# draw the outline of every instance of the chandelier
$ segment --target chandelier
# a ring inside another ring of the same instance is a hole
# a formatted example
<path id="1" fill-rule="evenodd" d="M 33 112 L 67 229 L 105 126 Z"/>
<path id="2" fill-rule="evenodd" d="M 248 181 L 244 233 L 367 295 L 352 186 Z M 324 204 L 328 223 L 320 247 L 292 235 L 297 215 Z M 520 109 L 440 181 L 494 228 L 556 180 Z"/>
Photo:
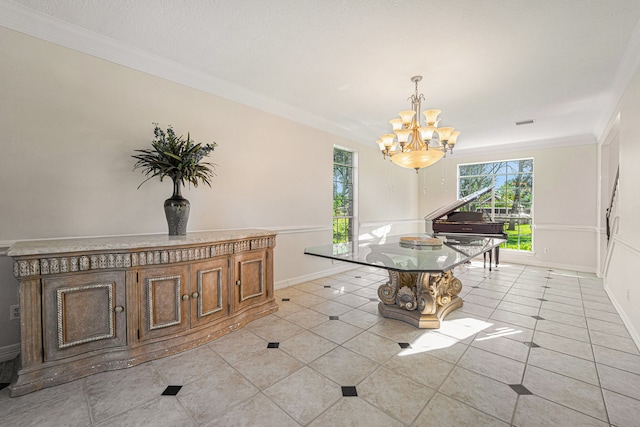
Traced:
<path id="1" fill-rule="evenodd" d="M 414 76 L 410 80 L 415 83 L 415 94 L 408 98 L 411 102 L 411 110 L 400 111 L 399 117 L 390 120 L 394 133 L 384 134 L 377 140 L 385 160 L 388 156 L 391 161 L 402 167 L 415 169 L 417 174 L 419 169 L 427 167 L 435 163 L 445 156 L 447 151 L 452 152 L 460 132 L 451 127 L 444 127 L 438 128 L 440 110 L 431 109 L 424 111 L 426 125 L 422 126 L 420 120 L 421 102 L 425 99 L 424 95 L 418 93 L 418 83 L 422 80 L 422 76 Z"/>

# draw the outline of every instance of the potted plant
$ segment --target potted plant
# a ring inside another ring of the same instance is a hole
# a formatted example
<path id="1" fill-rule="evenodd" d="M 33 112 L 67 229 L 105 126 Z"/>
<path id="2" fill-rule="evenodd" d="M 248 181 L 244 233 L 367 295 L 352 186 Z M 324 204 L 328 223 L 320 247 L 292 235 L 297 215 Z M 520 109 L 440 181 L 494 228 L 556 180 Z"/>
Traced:
<path id="1" fill-rule="evenodd" d="M 201 181 L 211 187 L 211 180 L 215 174 L 215 164 L 201 161 L 218 145 L 214 142 L 209 144 L 194 143 L 188 132 L 186 139 L 182 136 L 176 136 L 172 126 L 168 127 L 165 133 L 156 122 L 154 132 L 155 138 L 151 141 L 152 148 L 136 150 L 137 154 L 131 156 L 137 160 L 134 166 L 134 170 L 140 168 L 147 178 L 138 187 L 154 177 L 159 177 L 161 182 L 166 176 L 173 180 L 173 195 L 163 203 L 170 236 L 186 235 L 186 230 L 190 207 L 189 201 L 181 196 L 181 186 L 193 184 L 196 188 Z"/>

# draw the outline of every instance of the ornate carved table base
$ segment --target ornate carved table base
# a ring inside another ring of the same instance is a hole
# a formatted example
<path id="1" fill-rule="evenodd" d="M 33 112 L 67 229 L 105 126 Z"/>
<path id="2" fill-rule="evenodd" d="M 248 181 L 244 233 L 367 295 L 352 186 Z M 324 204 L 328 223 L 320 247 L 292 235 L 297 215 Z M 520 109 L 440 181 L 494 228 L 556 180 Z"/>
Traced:
<path id="1" fill-rule="evenodd" d="M 462 288 L 461 281 L 453 276 L 451 270 L 443 273 L 410 273 L 388 270 L 390 281 L 378 288 L 378 295 L 381 300 L 378 307 L 380 314 L 384 317 L 400 320 L 421 328 L 439 328 L 444 317 L 450 312 L 462 306 L 464 301 L 458 296 Z"/>

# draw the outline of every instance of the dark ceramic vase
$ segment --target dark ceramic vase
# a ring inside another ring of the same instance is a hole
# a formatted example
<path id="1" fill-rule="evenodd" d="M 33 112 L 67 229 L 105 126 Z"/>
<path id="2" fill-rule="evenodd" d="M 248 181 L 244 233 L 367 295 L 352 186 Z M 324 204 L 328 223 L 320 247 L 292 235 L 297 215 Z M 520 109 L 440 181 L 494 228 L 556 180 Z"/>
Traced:
<path id="1" fill-rule="evenodd" d="M 182 197 L 181 192 L 181 184 L 179 180 L 174 180 L 174 188 L 172 197 L 164 201 L 164 206 L 165 214 L 168 222 L 169 236 L 182 236 L 187 234 L 187 225 L 190 208 L 190 204 L 188 200 Z"/>

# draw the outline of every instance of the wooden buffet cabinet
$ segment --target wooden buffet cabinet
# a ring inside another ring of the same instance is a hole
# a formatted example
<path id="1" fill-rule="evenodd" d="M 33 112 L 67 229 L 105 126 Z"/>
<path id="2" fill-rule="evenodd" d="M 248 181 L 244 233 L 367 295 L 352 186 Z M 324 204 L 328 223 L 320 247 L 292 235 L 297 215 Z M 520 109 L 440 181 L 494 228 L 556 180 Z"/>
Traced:
<path id="1" fill-rule="evenodd" d="M 186 236 L 174 237 L 156 235 L 18 242 L 11 247 L 8 253 L 14 260 L 14 274 L 20 285 L 21 335 L 20 367 L 10 386 L 10 396 L 18 396 L 43 388 L 64 383 L 99 372 L 130 367 L 148 361 L 174 354 L 210 341 L 278 309 L 273 293 L 273 249 L 275 245 L 275 233 L 261 230 L 226 230 L 208 232 L 190 233 Z"/>

